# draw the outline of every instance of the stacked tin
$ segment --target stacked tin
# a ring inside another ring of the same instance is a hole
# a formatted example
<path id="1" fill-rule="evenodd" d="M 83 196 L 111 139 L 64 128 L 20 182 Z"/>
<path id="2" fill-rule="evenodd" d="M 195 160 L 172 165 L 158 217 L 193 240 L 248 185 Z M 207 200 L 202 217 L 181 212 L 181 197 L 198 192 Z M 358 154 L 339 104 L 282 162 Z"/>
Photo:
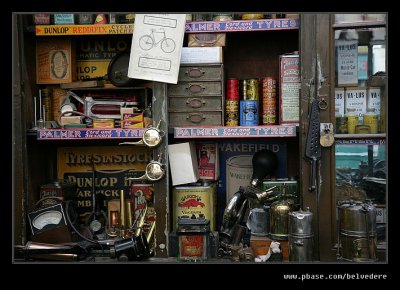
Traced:
<path id="1" fill-rule="evenodd" d="M 261 79 L 262 83 L 262 119 L 263 125 L 275 125 L 276 123 L 276 79 L 271 77 L 265 77 Z"/>
<path id="2" fill-rule="evenodd" d="M 237 79 L 231 78 L 233 79 L 228 79 L 226 83 L 226 99 L 225 104 L 226 102 L 225 113 L 225 125 L 228 126 L 238 126 L 239 124 L 239 117 L 238 113 L 239 103 L 239 80 Z"/>
<path id="3" fill-rule="evenodd" d="M 258 79 L 248 79 L 242 81 L 241 92 L 242 96 L 242 100 L 240 102 L 240 126 L 257 126 L 259 122 L 258 104 L 259 97 L 258 88 L 258 83 L 259 85 Z"/>

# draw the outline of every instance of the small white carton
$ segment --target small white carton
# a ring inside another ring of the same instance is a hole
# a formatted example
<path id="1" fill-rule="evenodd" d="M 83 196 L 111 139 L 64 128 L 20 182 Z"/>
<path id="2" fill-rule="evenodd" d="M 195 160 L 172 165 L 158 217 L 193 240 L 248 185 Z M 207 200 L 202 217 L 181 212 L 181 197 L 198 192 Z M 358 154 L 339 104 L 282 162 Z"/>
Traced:
<path id="1" fill-rule="evenodd" d="M 199 178 L 198 165 L 196 151 L 196 147 L 194 141 L 188 142 L 168 145 L 169 161 L 173 186 L 178 185 L 197 182 Z"/>

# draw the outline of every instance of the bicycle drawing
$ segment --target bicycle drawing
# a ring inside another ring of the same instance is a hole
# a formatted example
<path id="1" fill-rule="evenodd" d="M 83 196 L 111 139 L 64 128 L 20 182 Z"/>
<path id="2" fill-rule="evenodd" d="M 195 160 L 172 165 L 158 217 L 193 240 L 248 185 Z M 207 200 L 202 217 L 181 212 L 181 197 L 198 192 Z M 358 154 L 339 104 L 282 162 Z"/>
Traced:
<path id="1" fill-rule="evenodd" d="M 158 45 L 160 42 L 160 46 L 162 50 L 166 53 L 170 53 L 174 51 L 176 45 L 173 39 L 171 38 L 167 38 L 164 30 L 162 29 L 159 31 L 154 30 L 156 29 L 151 29 L 151 34 L 147 34 L 142 36 L 139 40 L 139 44 L 142 49 L 147 51 Z M 156 42 L 155 34 L 163 34 L 163 37 L 157 41 Z"/>

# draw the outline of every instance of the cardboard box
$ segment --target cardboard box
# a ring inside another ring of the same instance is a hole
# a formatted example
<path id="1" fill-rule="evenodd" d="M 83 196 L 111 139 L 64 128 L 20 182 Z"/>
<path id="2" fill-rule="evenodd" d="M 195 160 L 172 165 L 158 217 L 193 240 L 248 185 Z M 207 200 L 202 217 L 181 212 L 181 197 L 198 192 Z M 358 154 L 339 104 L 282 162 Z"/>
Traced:
<path id="1" fill-rule="evenodd" d="M 40 38 L 36 40 L 36 70 L 37 84 L 52 84 L 69 83 L 75 80 L 75 58 L 72 47 L 71 40 L 63 38 L 62 39 L 48 38 Z"/>
<path id="2" fill-rule="evenodd" d="M 335 114 L 340 114 L 338 115 L 344 116 L 345 112 L 345 88 L 335 88 L 335 110 Z M 336 109 L 337 110 L 339 111 L 336 112 Z"/>
<path id="3" fill-rule="evenodd" d="M 280 56 L 279 83 L 279 124 L 299 124 L 300 112 L 299 108 L 300 94 L 301 81 L 300 80 L 300 70 L 299 55 L 296 53 L 288 53 Z"/>
<path id="4" fill-rule="evenodd" d="M 181 55 L 181 64 L 197 64 L 218 63 L 223 63 L 223 52 L 222 47 L 183 47 Z"/>
<path id="5" fill-rule="evenodd" d="M 200 179 L 207 180 L 217 180 L 219 177 L 219 152 L 218 143 L 214 142 L 197 142 L 196 145 L 197 155 L 199 167 L 198 166 L 199 171 L 199 175 Z"/>
<path id="6" fill-rule="evenodd" d="M 200 33 L 198 34 L 189 34 L 188 39 L 188 46 L 191 47 L 221 47 L 225 46 L 226 42 L 226 33 Z"/>
<path id="7" fill-rule="evenodd" d="M 381 88 L 379 87 L 368 87 L 367 90 L 367 109 L 375 109 L 375 111 L 379 116 L 381 112 Z"/>
<path id="8" fill-rule="evenodd" d="M 348 109 L 355 109 L 355 112 L 358 114 L 359 118 L 359 124 L 363 124 L 363 119 L 366 112 L 367 105 L 366 96 L 366 88 L 360 87 L 347 87 L 345 93 L 345 114 L 347 114 Z"/>
<path id="9" fill-rule="evenodd" d="M 172 180 L 172 185 L 178 185 L 197 182 L 199 178 L 198 165 L 195 145 L 194 141 L 188 142 L 168 145 L 169 161 Z"/>

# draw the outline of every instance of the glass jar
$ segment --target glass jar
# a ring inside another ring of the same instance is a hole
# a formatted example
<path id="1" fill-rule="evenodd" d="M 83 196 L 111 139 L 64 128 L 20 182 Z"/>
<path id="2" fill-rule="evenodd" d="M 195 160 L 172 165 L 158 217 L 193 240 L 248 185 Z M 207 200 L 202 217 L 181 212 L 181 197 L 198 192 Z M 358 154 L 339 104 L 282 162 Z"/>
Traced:
<path id="1" fill-rule="evenodd" d="M 335 111 L 335 122 L 336 134 L 347 134 L 348 132 L 347 118 L 341 114 L 339 112 L 339 108 L 336 108 Z"/>
<path id="2" fill-rule="evenodd" d="M 377 134 L 378 132 L 379 117 L 374 108 L 369 108 L 371 109 L 367 109 L 367 112 L 364 116 L 364 125 L 369 126 L 370 128 L 370 133 L 373 134 Z"/>
<path id="3" fill-rule="evenodd" d="M 358 124 L 359 120 L 359 117 L 355 109 L 351 108 L 350 108 L 348 109 L 347 110 L 347 124 L 348 134 L 355 134 L 355 129 Z"/>

